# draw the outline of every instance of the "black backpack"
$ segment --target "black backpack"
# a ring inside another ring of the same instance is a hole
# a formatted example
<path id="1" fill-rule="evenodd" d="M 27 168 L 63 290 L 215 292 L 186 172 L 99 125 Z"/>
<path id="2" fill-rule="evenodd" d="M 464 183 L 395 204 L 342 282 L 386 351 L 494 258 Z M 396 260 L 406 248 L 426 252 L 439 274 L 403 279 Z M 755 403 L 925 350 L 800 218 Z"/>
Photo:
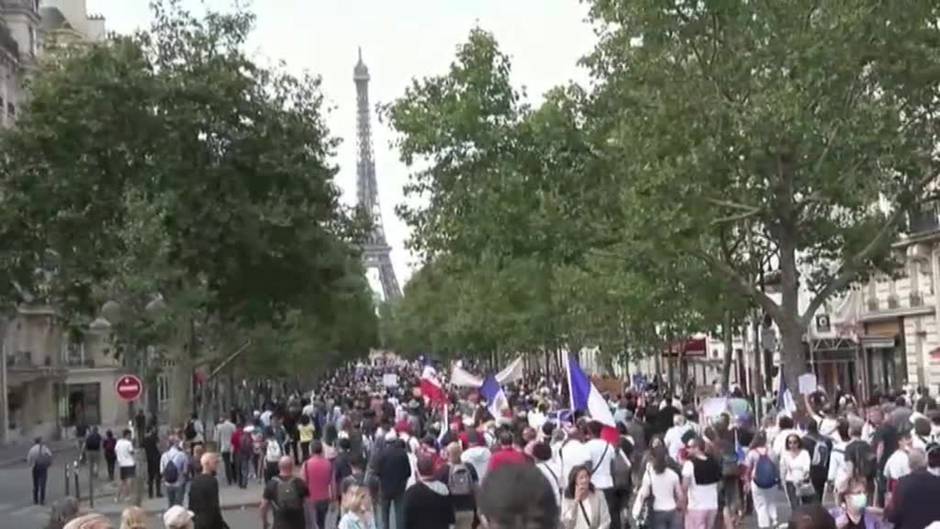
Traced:
<path id="1" fill-rule="evenodd" d="M 195 426 L 194 421 L 190 420 L 185 427 L 184 434 L 187 440 L 189 441 L 193 440 L 197 436 L 197 432 Z"/>
<path id="2" fill-rule="evenodd" d="M 180 472 L 179 468 L 171 457 L 164 469 L 162 475 L 163 481 L 168 484 L 175 484 L 179 481 Z"/>
<path id="3" fill-rule="evenodd" d="M 830 457 L 830 448 L 829 441 L 822 439 L 812 439 L 815 443 L 813 451 L 811 454 L 811 468 L 821 471 L 828 469 Z"/>
<path id="4" fill-rule="evenodd" d="M 88 435 L 85 442 L 85 446 L 86 450 L 96 451 L 100 450 L 102 438 L 97 432 Z"/>
<path id="5" fill-rule="evenodd" d="M 610 464 L 610 471 L 613 481 L 615 490 L 628 491 L 632 489 L 632 470 L 626 455 L 622 450 L 616 449 Z"/>
<path id="6" fill-rule="evenodd" d="M 280 511 L 303 511 L 304 507 L 303 503 L 303 499 L 294 482 L 295 478 L 291 478 L 286 480 L 279 477 L 275 477 L 276 487 L 276 499 L 275 506 Z"/>

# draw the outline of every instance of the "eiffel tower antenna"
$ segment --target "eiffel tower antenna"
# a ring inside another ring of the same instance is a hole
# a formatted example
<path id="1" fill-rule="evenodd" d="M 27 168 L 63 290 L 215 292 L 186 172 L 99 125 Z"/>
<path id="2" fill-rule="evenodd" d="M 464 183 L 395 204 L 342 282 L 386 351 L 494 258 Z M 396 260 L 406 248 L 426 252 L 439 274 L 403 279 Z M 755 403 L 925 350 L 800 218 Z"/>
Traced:
<path id="1" fill-rule="evenodd" d="M 388 301 L 395 300 L 401 297 L 401 291 L 390 258 L 390 247 L 387 243 L 379 204 L 372 144 L 368 89 L 370 77 L 368 69 L 362 59 L 362 51 L 361 46 L 358 51 L 358 61 L 355 66 L 353 78 L 356 86 L 357 98 L 357 195 L 359 207 L 371 215 L 373 223 L 372 231 L 365 242 L 363 249 L 363 253 L 366 269 L 377 269 L 382 290 L 383 300 Z"/>

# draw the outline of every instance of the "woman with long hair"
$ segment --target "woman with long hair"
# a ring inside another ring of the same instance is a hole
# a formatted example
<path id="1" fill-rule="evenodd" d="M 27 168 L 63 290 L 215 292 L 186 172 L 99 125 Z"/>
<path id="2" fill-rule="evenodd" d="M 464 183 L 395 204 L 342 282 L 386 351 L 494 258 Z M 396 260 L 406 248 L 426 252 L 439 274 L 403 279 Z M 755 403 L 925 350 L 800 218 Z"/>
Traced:
<path id="1" fill-rule="evenodd" d="M 134 506 L 126 508 L 122 513 L 120 529 L 148 529 L 149 526 L 146 511 L 145 511 L 139 507 Z"/>
<path id="2" fill-rule="evenodd" d="M 772 460 L 771 450 L 768 445 L 766 432 L 758 430 L 751 443 L 745 461 L 746 468 L 745 473 L 747 477 L 744 484 L 745 490 L 751 493 L 758 528 L 763 529 L 776 527 L 778 519 L 774 491 L 779 480 L 779 472 Z"/>
<path id="3" fill-rule="evenodd" d="M 338 524 L 337 529 L 375 529 L 375 523 L 371 498 L 367 487 L 361 486 L 353 486 L 343 493 L 341 509 L 343 514 Z"/>
<path id="4" fill-rule="evenodd" d="M 648 499 L 652 498 L 652 504 L 648 514 L 650 529 L 678 529 L 682 526 L 681 517 L 677 509 L 685 503 L 685 497 L 679 475 L 667 465 L 668 454 L 664 445 L 660 444 L 650 450 L 651 461 L 643 471 L 642 480 L 633 509 L 634 519 L 641 517 L 644 504 Z"/>
<path id="5" fill-rule="evenodd" d="M 595 489 L 591 481 L 591 475 L 590 468 L 585 465 L 578 465 L 571 470 L 561 507 L 561 520 L 563 529 L 609 529 L 611 522 L 608 506 L 603 494 Z"/>
<path id="6" fill-rule="evenodd" d="M 803 447 L 802 440 L 798 434 L 792 433 L 787 435 L 785 442 L 785 449 L 780 456 L 780 469 L 791 508 L 795 508 L 805 503 L 813 503 L 815 496 L 815 492 L 810 483 L 810 472 L 811 460 L 809 454 Z"/>

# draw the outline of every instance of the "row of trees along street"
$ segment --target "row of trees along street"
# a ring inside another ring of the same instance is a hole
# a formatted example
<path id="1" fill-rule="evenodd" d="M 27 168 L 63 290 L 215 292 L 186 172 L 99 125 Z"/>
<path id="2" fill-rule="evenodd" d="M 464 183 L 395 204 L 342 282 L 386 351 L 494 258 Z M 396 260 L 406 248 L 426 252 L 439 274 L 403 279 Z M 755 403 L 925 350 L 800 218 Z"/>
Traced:
<path id="1" fill-rule="evenodd" d="M 356 247 L 368 226 L 360 215 L 341 206 L 330 157 L 337 142 L 326 126 L 325 108 L 317 77 L 297 77 L 252 61 L 243 50 L 254 16 L 242 11 L 196 17 L 184 11 L 175 0 L 154 3 L 152 27 L 132 35 L 116 35 L 104 43 L 62 46 L 47 52 L 28 82 L 29 98 L 14 129 L 0 131 L 0 297 L 9 314 L 21 302 L 54 305 L 76 335 L 86 333 L 90 323 L 104 315 L 111 327 L 112 351 L 152 382 L 158 371 L 168 370 L 172 395 L 171 424 L 182 424 L 192 409 L 190 389 L 195 366 L 214 368 L 241 347 L 245 352 L 230 365 L 239 376 L 312 376 L 376 345 L 379 327 Z"/>
<path id="2" fill-rule="evenodd" d="M 581 60 L 591 79 L 587 86 L 559 85 L 533 106 L 512 81 L 511 60 L 488 31 L 474 28 L 444 73 L 414 81 L 400 97 L 383 107 L 383 118 L 394 129 L 403 161 L 414 169 L 407 190 L 418 206 L 399 209 L 414 231 L 411 244 L 425 259 L 400 304 L 388 308 L 387 338 L 399 350 L 488 355 L 517 351 L 577 350 L 582 344 L 597 344 L 611 356 L 648 354 L 694 331 L 715 331 L 728 342 L 756 313 L 767 313 L 780 329 L 783 370 L 790 388 L 807 368 L 801 337 L 815 311 L 828 300 L 879 271 L 891 272 L 894 265 L 890 246 L 904 230 L 909 215 L 932 205 L 938 170 L 938 106 L 940 102 L 940 5 L 928 0 L 903 3 L 814 1 L 734 2 L 590 0 L 590 22 L 597 29 L 597 45 Z M 770 297 L 760 286 L 767 271 L 776 275 L 780 297 Z M 812 293 L 808 307 L 797 305 L 800 287 Z"/>

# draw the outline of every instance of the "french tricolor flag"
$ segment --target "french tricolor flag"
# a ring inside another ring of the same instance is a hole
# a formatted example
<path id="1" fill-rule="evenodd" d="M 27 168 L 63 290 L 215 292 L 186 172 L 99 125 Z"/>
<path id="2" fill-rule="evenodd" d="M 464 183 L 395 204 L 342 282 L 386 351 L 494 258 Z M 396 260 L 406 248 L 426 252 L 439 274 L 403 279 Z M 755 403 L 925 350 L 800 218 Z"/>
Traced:
<path id="1" fill-rule="evenodd" d="M 608 442 L 616 445 L 619 441 L 619 434 L 613 416 L 607 403 L 601 394 L 581 368 L 574 356 L 570 353 L 567 357 L 567 375 L 571 405 L 571 409 L 577 411 L 586 411 L 592 420 L 599 422 L 603 425 L 602 437 Z"/>
<path id="2" fill-rule="evenodd" d="M 497 380 L 493 375 L 488 375 L 484 381 L 479 391 L 481 395 L 487 400 L 487 408 L 494 419 L 498 419 L 503 416 L 503 410 L 509 407 L 508 401 L 504 392 Z"/>
<path id="3" fill-rule="evenodd" d="M 432 365 L 426 365 L 423 370 L 420 380 L 420 389 L 423 397 L 427 398 L 431 405 L 442 405 L 446 403 L 447 399 L 442 385 L 437 376 L 437 372 Z"/>

